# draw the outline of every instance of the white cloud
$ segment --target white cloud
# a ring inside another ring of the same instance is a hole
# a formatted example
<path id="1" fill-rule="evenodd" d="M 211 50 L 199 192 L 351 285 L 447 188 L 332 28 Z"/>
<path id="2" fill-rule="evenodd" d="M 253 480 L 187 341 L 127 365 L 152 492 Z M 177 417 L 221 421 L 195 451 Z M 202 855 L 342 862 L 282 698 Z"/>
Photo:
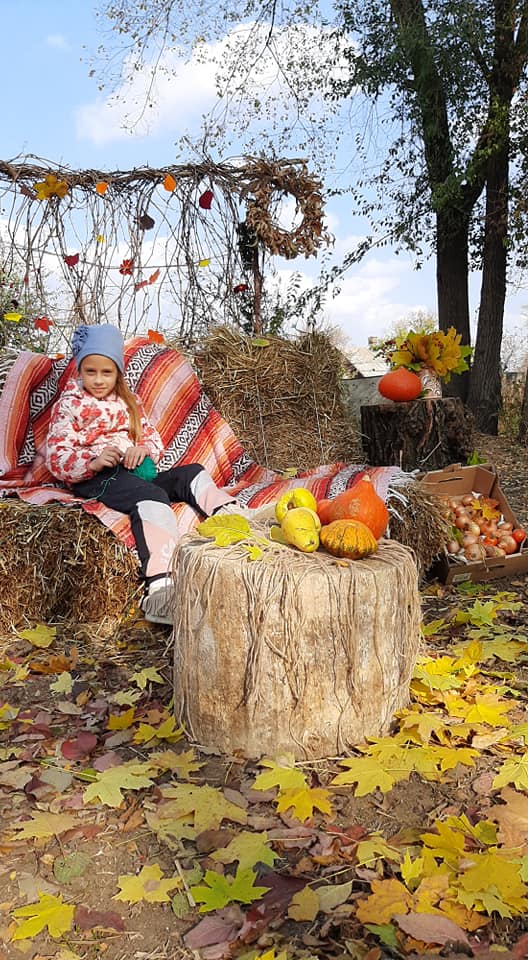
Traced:
<path id="1" fill-rule="evenodd" d="M 55 34 L 51 34 L 47 36 L 45 41 L 47 45 L 56 49 L 69 50 L 71 49 L 70 45 L 66 38 L 63 34 L 57 33 Z"/>

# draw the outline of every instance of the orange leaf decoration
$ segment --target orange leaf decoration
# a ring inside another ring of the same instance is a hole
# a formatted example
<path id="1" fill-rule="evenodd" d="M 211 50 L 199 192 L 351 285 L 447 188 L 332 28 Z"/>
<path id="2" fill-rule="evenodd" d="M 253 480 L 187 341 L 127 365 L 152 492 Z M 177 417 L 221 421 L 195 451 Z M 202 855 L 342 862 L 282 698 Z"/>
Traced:
<path id="1" fill-rule="evenodd" d="M 34 325 L 35 329 L 44 331 L 45 333 L 49 332 L 50 327 L 53 325 L 53 321 L 45 316 L 34 319 Z"/>
<path id="2" fill-rule="evenodd" d="M 148 332 L 148 337 L 151 342 L 160 344 L 164 342 L 164 336 L 155 330 L 149 329 Z"/>
<path id="3" fill-rule="evenodd" d="M 147 283 L 152 284 L 156 282 L 160 275 L 160 271 L 158 268 L 149 278 Z"/>
<path id="4" fill-rule="evenodd" d="M 167 174 L 163 181 L 163 187 L 169 192 L 173 192 L 176 186 L 176 181 L 171 174 Z"/>
<path id="5" fill-rule="evenodd" d="M 95 187 L 96 191 L 99 195 L 104 196 L 108 188 L 108 184 L 106 181 L 102 181 L 97 183 Z"/>
<path id="6" fill-rule="evenodd" d="M 136 283 L 134 288 L 136 292 L 137 291 L 138 291 L 146 286 L 147 286 L 149 281 L 145 280 L 141 281 Z"/>

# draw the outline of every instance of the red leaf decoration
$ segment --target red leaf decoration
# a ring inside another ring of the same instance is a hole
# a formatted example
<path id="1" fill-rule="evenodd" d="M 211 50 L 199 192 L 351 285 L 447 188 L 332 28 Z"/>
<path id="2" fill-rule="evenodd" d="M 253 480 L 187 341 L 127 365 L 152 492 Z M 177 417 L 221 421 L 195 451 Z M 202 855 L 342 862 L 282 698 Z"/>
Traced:
<path id="1" fill-rule="evenodd" d="M 160 275 L 160 271 L 158 268 L 149 278 L 148 283 L 151 284 L 156 282 Z"/>
<path id="2" fill-rule="evenodd" d="M 138 291 L 148 285 L 149 281 L 147 280 L 144 280 L 137 282 L 134 287 L 135 291 Z"/>
<path id="3" fill-rule="evenodd" d="M 198 201 L 200 208 L 208 210 L 211 208 L 212 201 L 214 196 L 212 190 L 207 190 L 203 192 Z"/>
<path id="4" fill-rule="evenodd" d="M 78 264 L 79 260 L 79 253 L 69 255 L 65 255 L 64 260 L 68 267 L 72 268 Z"/>
<path id="5" fill-rule="evenodd" d="M 149 329 L 148 332 L 148 337 L 150 341 L 159 344 L 164 343 L 164 336 L 155 330 Z"/>
<path id="6" fill-rule="evenodd" d="M 119 273 L 124 276 L 132 275 L 133 270 L 134 266 L 134 262 L 133 259 L 123 259 L 123 260 L 119 268 Z"/>
<path id="7" fill-rule="evenodd" d="M 233 293 L 237 294 L 248 291 L 248 284 L 242 283 L 240 283 L 233 288 Z"/>
<path id="8" fill-rule="evenodd" d="M 45 316 L 34 319 L 34 325 L 35 329 L 44 331 L 45 333 L 49 332 L 50 327 L 53 325 L 53 321 Z"/>

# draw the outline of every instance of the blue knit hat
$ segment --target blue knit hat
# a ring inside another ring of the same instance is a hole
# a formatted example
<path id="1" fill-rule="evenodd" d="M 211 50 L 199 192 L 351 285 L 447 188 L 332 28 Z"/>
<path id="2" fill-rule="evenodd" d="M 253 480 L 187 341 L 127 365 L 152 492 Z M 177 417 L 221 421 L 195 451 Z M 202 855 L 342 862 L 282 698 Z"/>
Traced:
<path id="1" fill-rule="evenodd" d="M 120 371 L 124 373 L 124 341 L 120 330 L 112 324 L 102 324 L 98 325 L 82 325 L 75 330 L 72 340 L 72 352 L 78 368 L 85 357 L 89 355 L 97 355 L 106 357 L 114 361 Z"/>

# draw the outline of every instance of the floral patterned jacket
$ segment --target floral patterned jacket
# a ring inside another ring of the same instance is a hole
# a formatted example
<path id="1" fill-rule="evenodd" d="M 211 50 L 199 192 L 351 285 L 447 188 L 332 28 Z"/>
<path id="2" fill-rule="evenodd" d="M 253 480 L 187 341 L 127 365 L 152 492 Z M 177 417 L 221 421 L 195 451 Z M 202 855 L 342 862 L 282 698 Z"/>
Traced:
<path id="1" fill-rule="evenodd" d="M 106 446 L 116 446 L 124 453 L 132 444 L 129 434 L 129 414 L 125 402 L 113 392 L 101 401 L 88 393 L 77 380 L 70 380 L 52 411 L 46 446 L 46 464 L 51 473 L 66 484 L 75 484 L 96 475 L 89 467 L 90 461 L 99 455 Z M 147 419 L 140 398 L 134 395 L 140 410 L 142 430 L 141 445 L 147 448 L 148 454 L 154 462 L 158 462 L 163 452 L 163 445 L 160 435 Z"/>

